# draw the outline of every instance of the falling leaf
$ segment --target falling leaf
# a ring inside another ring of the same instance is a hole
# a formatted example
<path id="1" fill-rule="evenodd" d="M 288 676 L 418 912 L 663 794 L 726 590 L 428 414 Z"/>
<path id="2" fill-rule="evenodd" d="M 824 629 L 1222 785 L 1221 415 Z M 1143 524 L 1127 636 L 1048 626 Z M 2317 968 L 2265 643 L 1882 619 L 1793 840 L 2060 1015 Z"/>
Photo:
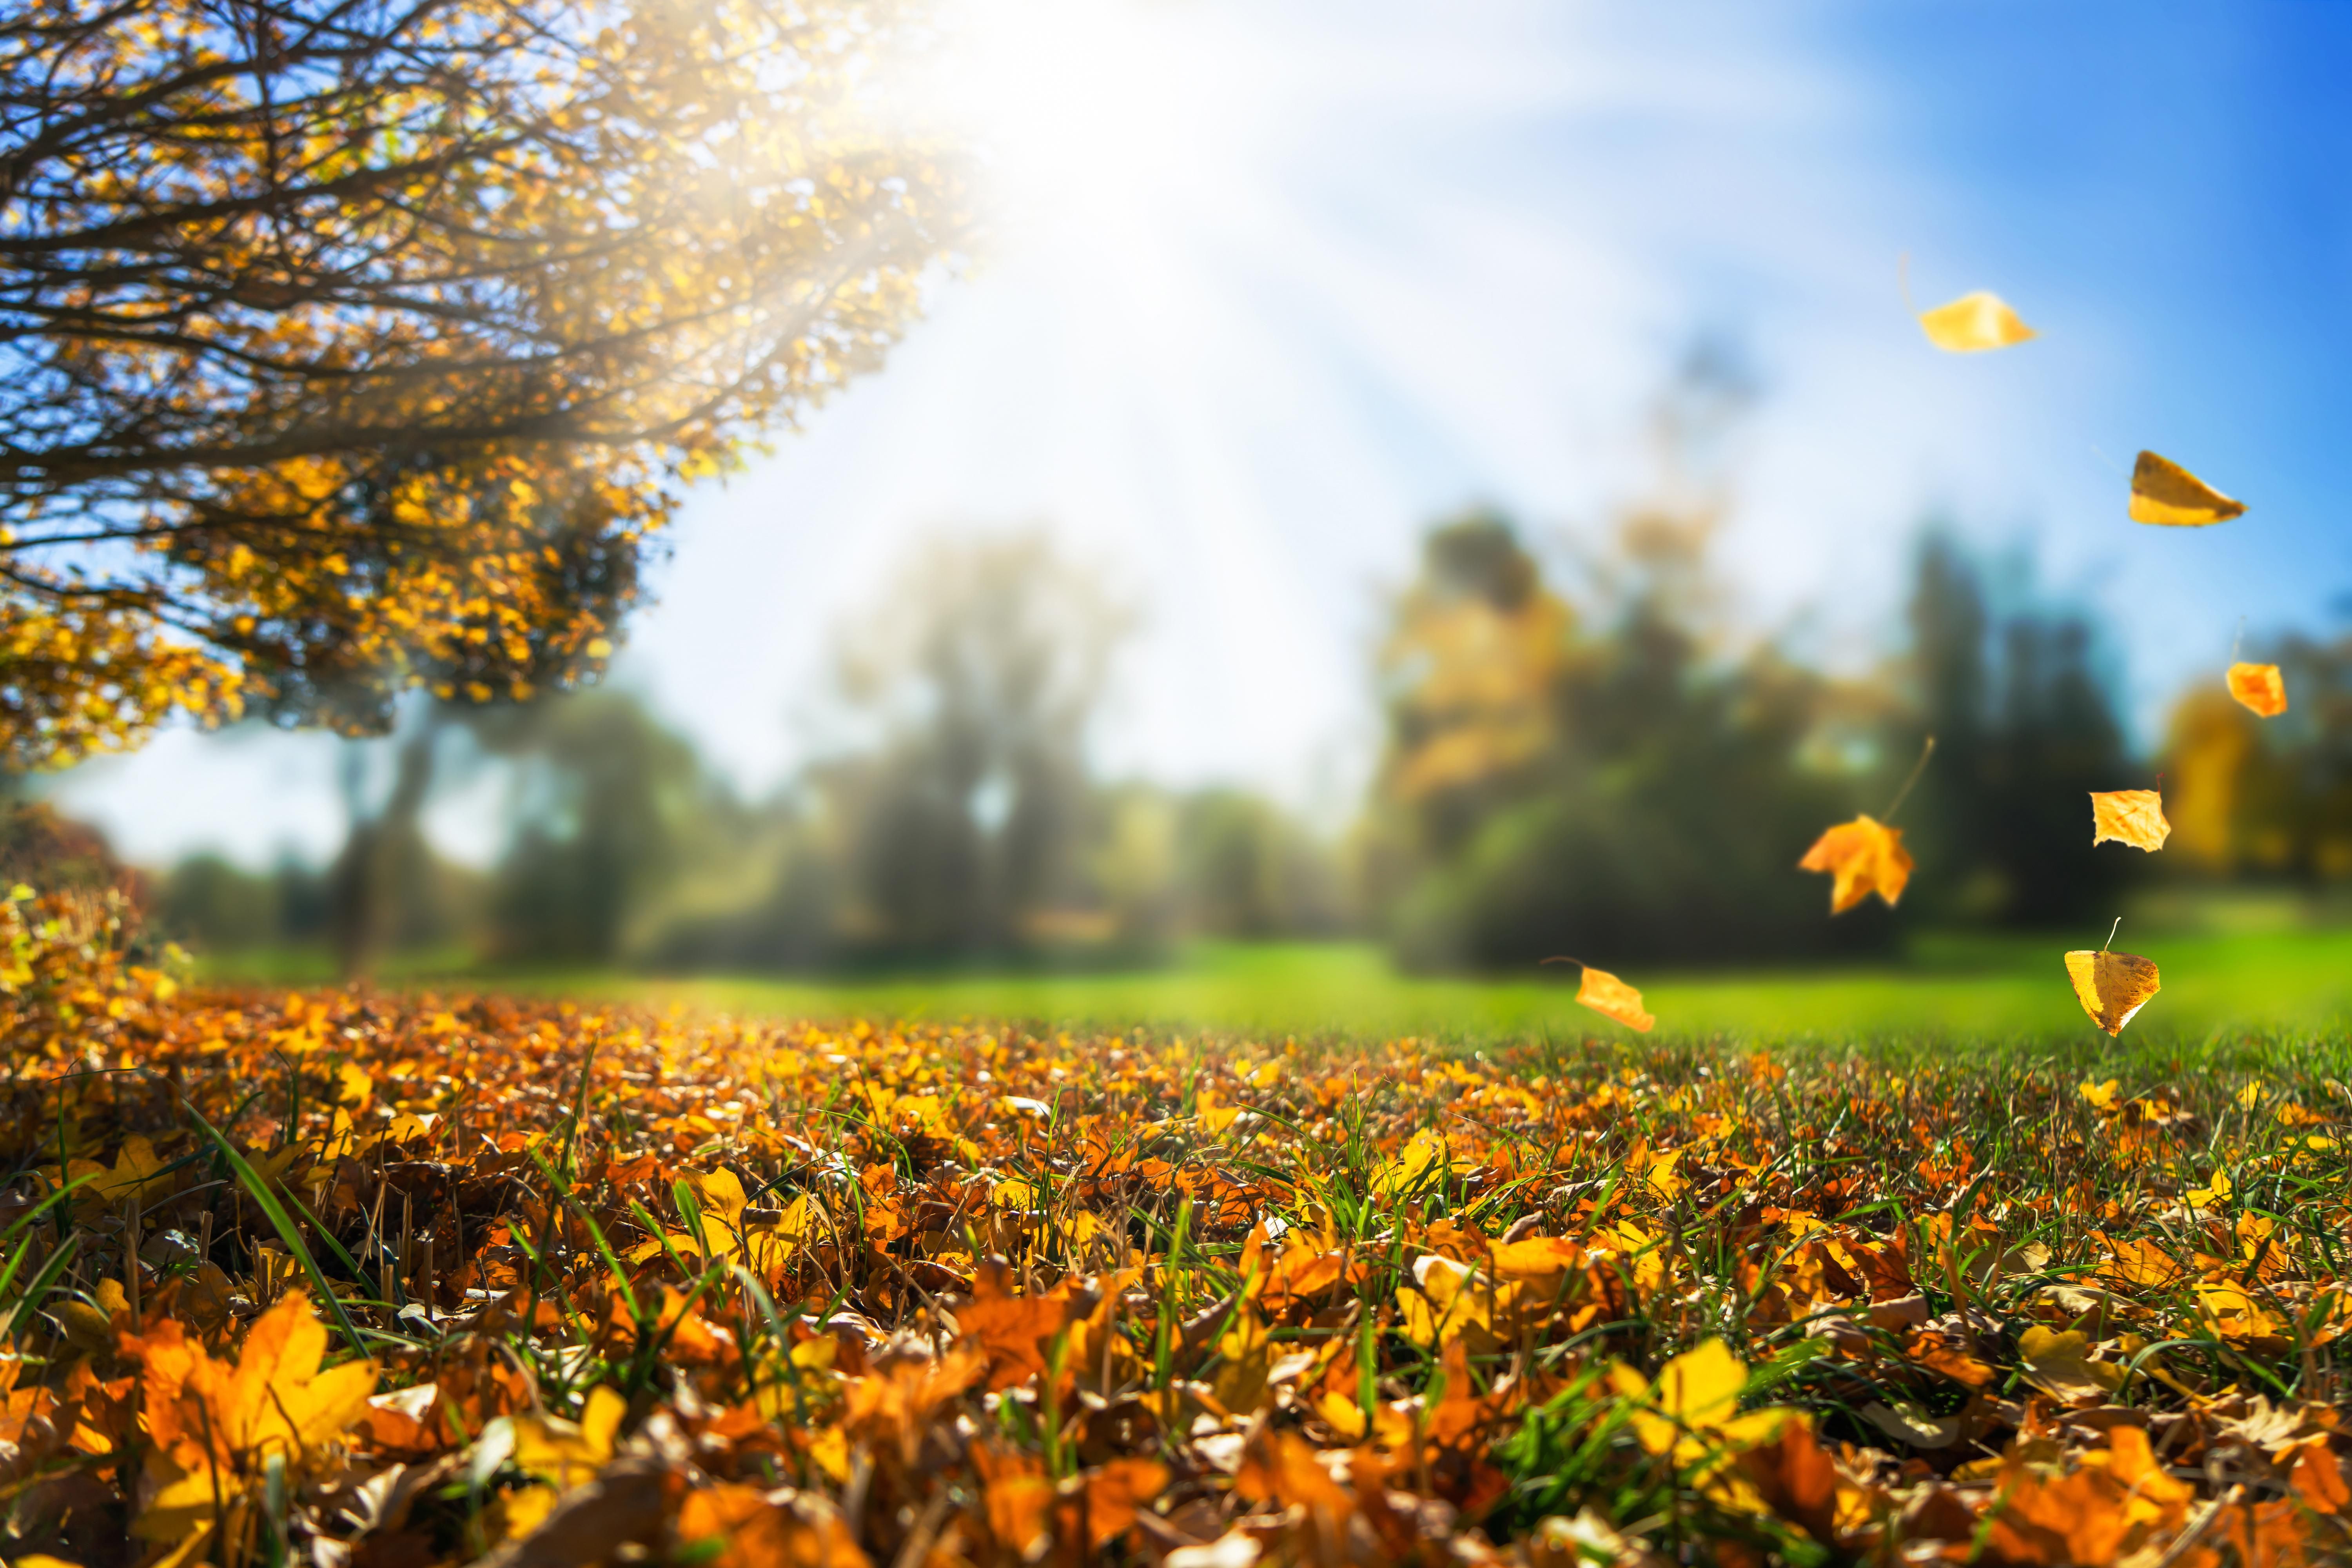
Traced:
<path id="1" fill-rule="evenodd" d="M 2285 711 L 2288 705 L 2281 669 L 2277 665 L 2238 662 L 2231 665 L 2226 677 L 2230 694 L 2242 705 L 2261 717 L 2271 718 Z"/>
<path id="2" fill-rule="evenodd" d="M 2172 829 L 2163 812 L 2160 793 L 2155 790 L 2131 789 L 2091 794 L 2095 820 L 2095 846 L 2113 840 L 2152 852 L 2161 848 Z"/>
<path id="3" fill-rule="evenodd" d="M 2169 526 L 2206 526 L 2235 518 L 2247 510 L 2244 504 L 2214 489 L 2183 468 L 2151 451 L 2139 452 L 2132 478 L 2129 516 L 2138 522 Z"/>
<path id="4" fill-rule="evenodd" d="M 1654 1026 L 1654 1017 L 1643 1007 L 1641 993 L 1612 973 L 1586 964 L 1575 1001 L 1638 1032 L 1647 1032 Z"/>
<path id="5" fill-rule="evenodd" d="M 1917 318 L 1929 341 L 1937 348 L 1955 353 L 1974 353 L 2011 346 L 2038 336 L 2003 300 L 1990 291 L 1977 290 L 1919 314 Z"/>
<path id="6" fill-rule="evenodd" d="M 2088 1016 L 2111 1036 L 2116 1036 L 2159 987 L 2158 966 L 2144 957 L 2114 952 L 2084 950 L 2066 952 L 2065 961 L 2072 984 Z"/>
<path id="7" fill-rule="evenodd" d="M 1900 831 L 1864 815 L 1825 831 L 1799 863 L 1799 869 L 1833 875 L 1832 914 L 1846 912 L 1874 890 L 1890 908 L 1897 903 L 1914 867 L 1912 857 L 1902 847 Z"/>

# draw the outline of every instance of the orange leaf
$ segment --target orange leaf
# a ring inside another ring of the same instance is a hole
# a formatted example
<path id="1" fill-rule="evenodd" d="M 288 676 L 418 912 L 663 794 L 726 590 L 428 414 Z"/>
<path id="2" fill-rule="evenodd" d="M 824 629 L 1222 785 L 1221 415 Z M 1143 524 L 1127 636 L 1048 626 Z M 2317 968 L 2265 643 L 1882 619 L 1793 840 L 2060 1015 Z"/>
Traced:
<path id="1" fill-rule="evenodd" d="M 1171 1478 L 1169 1468 L 1159 1461 L 1146 1458 L 1118 1458 L 1085 1474 L 1087 1531 L 1092 1547 L 1097 1549 L 1132 1526 L 1137 1511 L 1165 1490 Z"/>
<path id="2" fill-rule="evenodd" d="M 2159 791 L 2142 789 L 2091 793 L 2095 819 L 2095 845 L 2113 840 L 2152 852 L 2161 848 L 2172 829 L 2163 813 Z"/>
<path id="3" fill-rule="evenodd" d="M 988 1526 L 998 1543 L 1020 1558 L 1034 1558 L 1046 1535 L 1055 1492 L 1040 1461 L 992 1439 L 974 1444 L 969 1453 L 981 1480 Z"/>
<path id="4" fill-rule="evenodd" d="M 1246 1450 L 1234 1480 L 1234 1490 L 1246 1499 L 1303 1508 L 1311 1516 L 1320 1514 L 1336 1523 L 1353 1510 L 1353 1499 L 1326 1471 L 1313 1445 L 1290 1433 L 1263 1428 Z"/>
<path id="5" fill-rule="evenodd" d="M 2296 1492 L 2315 1510 L 2330 1514 L 2344 1514 L 2352 1504 L 2352 1487 L 2348 1487 L 2342 1465 L 2322 1440 L 2304 1446 L 2294 1462 L 2289 1478 Z"/>
<path id="6" fill-rule="evenodd" d="M 2087 1014 L 2110 1036 L 2116 1036 L 2159 987 L 2158 966 L 2145 957 L 2115 952 L 2084 950 L 2066 952 L 2065 963 L 2074 988 Z"/>
<path id="7" fill-rule="evenodd" d="M 1846 912 L 1874 890 L 1890 908 L 1897 903 L 1915 864 L 1902 846 L 1900 831 L 1864 815 L 1825 831 L 1799 863 L 1799 869 L 1833 875 L 1832 914 Z"/>
<path id="8" fill-rule="evenodd" d="M 1029 1297 L 1013 1295 L 1013 1273 L 1004 1262 L 991 1259 L 976 1272 L 972 1300 L 955 1312 L 960 1340 L 977 1343 L 987 1354 L 992 1371 L 988 1387 L 994 1392 L 1015 1386 L 1045 1372 L 1053 1342 L 1076 1316 L 1074 1304 L 1066 1291 Z"/>
<path id="9" fill-rule="evenodd" d="M 2227 683 L 2231 695 L 2242 705 L 2261 717 L 2274 717 L 2285 711 L 2288 705 L 2281 669 L 2276 664 L 2232 663 L 2227 674 Z"/>
<path id="10" fill-rule="evenodd" d="M 2170 526 L 2207 526 L 2234 518 L 2247 510 L 2244 504 L 2212 489 L 2187 469 L 2151 451 L 2139 452 L 2132 479 L 2129 516 L 2137 522 Z"/>
<path id="11" fill-rule="evenodd" d="M 1654 1017 L 1643 1009 L 1640 992 L 1609 973 L 1586 964 L 1575 1001 L 1639 1032 L 1647 1032 L 1654 1026 Z"/>

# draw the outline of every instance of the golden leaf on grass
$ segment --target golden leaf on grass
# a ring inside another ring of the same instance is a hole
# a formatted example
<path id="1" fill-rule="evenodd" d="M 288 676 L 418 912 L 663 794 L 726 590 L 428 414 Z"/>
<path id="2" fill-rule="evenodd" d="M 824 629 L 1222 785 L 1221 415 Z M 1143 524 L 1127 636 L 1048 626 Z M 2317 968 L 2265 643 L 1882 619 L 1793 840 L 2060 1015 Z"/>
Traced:
<path id="1" fill-rule="evenodd" d="M 1639 1032 L 1647 1032 L 1654 1026 L 1654 1017 L 1643 1008 L 1640 991 L 1611 973 L 1585 964 L 1575 1001 Z"/>
<path id="2" fill-rule="evenodd" d="M 2242 705 L 2261 717 L 2271 718 L 2285 711 L 2288 705 L 2281 669 L 2276 664 L 2232 663 L 2227 674 L 2227 683 L 2231 695 Z"/>
<path id="3" fill-rule="evenodd" d="M 1902 846 L 1900 831 L 1864 815 L 1825 830 L 1798 864 L 1801 870 L 1832 874 L 1832 914 L 1846 912 L 1874 891 L 1890 907 L 1897 904 L 1915 863 Z"/>
<path id="4" fill-rule="evenodd" d="M 2018 1351 L 2029 1381 L 2068 1402 L 2095 1403 L 2122 1384 L 2124 1368 L 2094 1359 L 2088 1336 L 2081 1331 L 2058 1331 L 2039 1325 L 2024 1330 L 2018 1339 Z"/>
<path id="5" fill-rule="evenodd" d="M 2095 846 L 2112 840 L 2153 852 L 2161 848 L 2172 829 L 2163 812 L 2160 793 L 2155 790 L 2131 789 L 2091 794 L 2095 820 Z"/>
<path id="6" fill-rule="evenodd" d="M 2002 299 L 1988 290 L 1977 290 L 1919 314 L 1917 318 L 1929 341 L 1937 348 L 1955 353 L 1973 353 L 2006 347 L 2030 340 L 2037 335 Z"/>
<path id="7" fill-rule="evenodd" d="M 2129 515 L 2137 522 L 2170 526 L 2206 526 L 2235 518 L 2246 511 L 2245 504 L 2219 492 L 2182 467 L 2151 451 L 2139 452 L 2132 478 Z"/>
<path id="8" fill-rule="evenodd" d="M 2140 956 L 2106 951 L 2083 951 L 2067 952 L 2064 959 L 2073 987 L 2089 1016 L 2111 1036 L 2116 1036 L 2159 987 L 2158 967 L 2151 961 Z"/>

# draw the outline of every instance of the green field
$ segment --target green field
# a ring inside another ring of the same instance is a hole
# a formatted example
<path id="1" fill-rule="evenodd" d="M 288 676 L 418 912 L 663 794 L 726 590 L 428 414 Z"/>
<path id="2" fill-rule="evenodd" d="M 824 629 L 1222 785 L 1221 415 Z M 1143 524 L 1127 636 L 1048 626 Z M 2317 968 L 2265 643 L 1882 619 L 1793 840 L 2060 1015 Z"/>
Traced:
<path id="1" fill-rule="evenodd" d="M 1572 1004 L 1573 972 L 1517 980 L 1402 975 L 1369 943 L 1255 945 L 1202 944 L 1165 967 L 1088 974 L 953 973 L 856 978 L 705 977 L 667 979 L 608 972 L 411 974 L 403 984 L 636 1002 L 765 1016 L 1012 1019 L 1066 1026 L 1148 1027 L 1265 1037 L 1420 1037 L 1456 1044 L 1619 1036 L 1624 1031 Z M 1973 1048 L 2102 1056 L 2112 1050 L 2073 999 L 2057 942 L 2001 938 L 1927 940 L 1907 962 L 1866 967 L 1625 976 L 1642 986 L 1664 1038 L 1724 1047 L 1807 1045 L 1918 1050 L 1961 1043 Z M 2324 1056 L 2341 1050 L 2352 1026 L 2352 928 L 2152 937 L 2132 945 L 2162 966 L 2163 989 L 2129 1026 L 2123 1047 L 2167 1054 Z M 217 971 L 222 979 L 317 980 L 282 966 L 267 974 L 232 965 Z"/>

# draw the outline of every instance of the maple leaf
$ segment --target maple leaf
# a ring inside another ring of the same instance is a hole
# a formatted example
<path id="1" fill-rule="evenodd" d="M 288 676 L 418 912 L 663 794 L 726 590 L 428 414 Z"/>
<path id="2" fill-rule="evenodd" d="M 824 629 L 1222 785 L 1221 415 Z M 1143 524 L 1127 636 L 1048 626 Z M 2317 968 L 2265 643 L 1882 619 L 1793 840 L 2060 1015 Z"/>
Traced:
<path id="1" fill-rule="evenodd" d="M 2288 704 L 2282 672 L 2278 665 L 2236 662 L 2230 667 L 2226 679 L 2230 694 L 2240 703 L 2261 717 L 2271 718 L 2286 711 Z"/>
<path id="2" fill-rule="evenodd" d="M 2247 510 L 2243 503 L 2219 492 L 2182 467 L 2153 452 L 2145 450 L 2138 454 L 2132 478 L 2128 512 L 2133 521 L 2168 526 L 2208 526 L 2240 516 Z"/>
<path id="3" fill-rule="evenodd" d="M 2147 788 L 2091 793 L 2095 821 L 2095 846 L 2113 840 L 2152 852 L 2161 848 L 2172 828 L 2163 813 L 2160 793 Z"/>
<path id="4" fill-rule="evenodd" d="M 1990 291 L 1978 290 L 1918 314 L 1917 320 L 1932 344 L 1949 353 L 1974 353 L 2011 346 L 2038 336 L 2003 300 Z"/>
<path id="5" fill-rule="evenodd" d="M 1832 826 L 1819 837 L 1798 864 L 1801 870 L 1833 875 L 1832 914 L 1844 913 L 1874 891 L 1891 908 L 1899 901 L 1915 863 L 1901 843 L 1902 832 L 1863 814 L 1851 822 Z"/>
<path id="6" fill-rule="evenodd" d="M 2072 985 L 2086 1012 L 2100 1027 L 2115 1037 L 2160 988 L 2158 965 L 2144 957 L 2102 950 L 2071 951 L 2064 957 Z"/>
<path id="7" fill-rule="evenodd" d="M 1013 1277 L 1010 1267 L 993 1258 L 976 1272 L 971 1300 L 955 1311 L 959 1342 L 975 1344 L 988 1356 L 991 1371 L 988 1387 L 994 1392 L 1014 1387 L 1045 1372 L 1052 1343 L 1076 1317 L 1076 1304 L 1065 1288 L 1042 1295 L 1023 1297 L 1013 1294 Z"/>
<path id="8" fill-rule="evenodd" d="M 142 1363 L 141 1383 L 146 1430 L 151 1440 L 144 1489 L 148 1499 L 132 1529 L 143 1540 L 175 1543 L 170 1561 L 190 1561 L 218 1531 L 234 1538 L 248 1506 L 247 1493 L 273 1458 L 299 1475 L 320 1468 L 324 1450 L 364 1415 L 378 1375 L 373 1363 L 354 1362 L 321 1371 L 329 1337 L 302 1290 L 294 1290 L 253 1325 L 233 1369 L 189 1341 L 177 1320 L 163 1319 L 143 1336 L 123 1335 L 123 1354 Z"/>
<path id="9" fill-rule="evenodd" d="M 1656 1019 L 1643 1007 L 1641 993 L 1612 973 L 1585 964 L 1575 1001 L 1638 1032 L 1651 1031 Z"/>

